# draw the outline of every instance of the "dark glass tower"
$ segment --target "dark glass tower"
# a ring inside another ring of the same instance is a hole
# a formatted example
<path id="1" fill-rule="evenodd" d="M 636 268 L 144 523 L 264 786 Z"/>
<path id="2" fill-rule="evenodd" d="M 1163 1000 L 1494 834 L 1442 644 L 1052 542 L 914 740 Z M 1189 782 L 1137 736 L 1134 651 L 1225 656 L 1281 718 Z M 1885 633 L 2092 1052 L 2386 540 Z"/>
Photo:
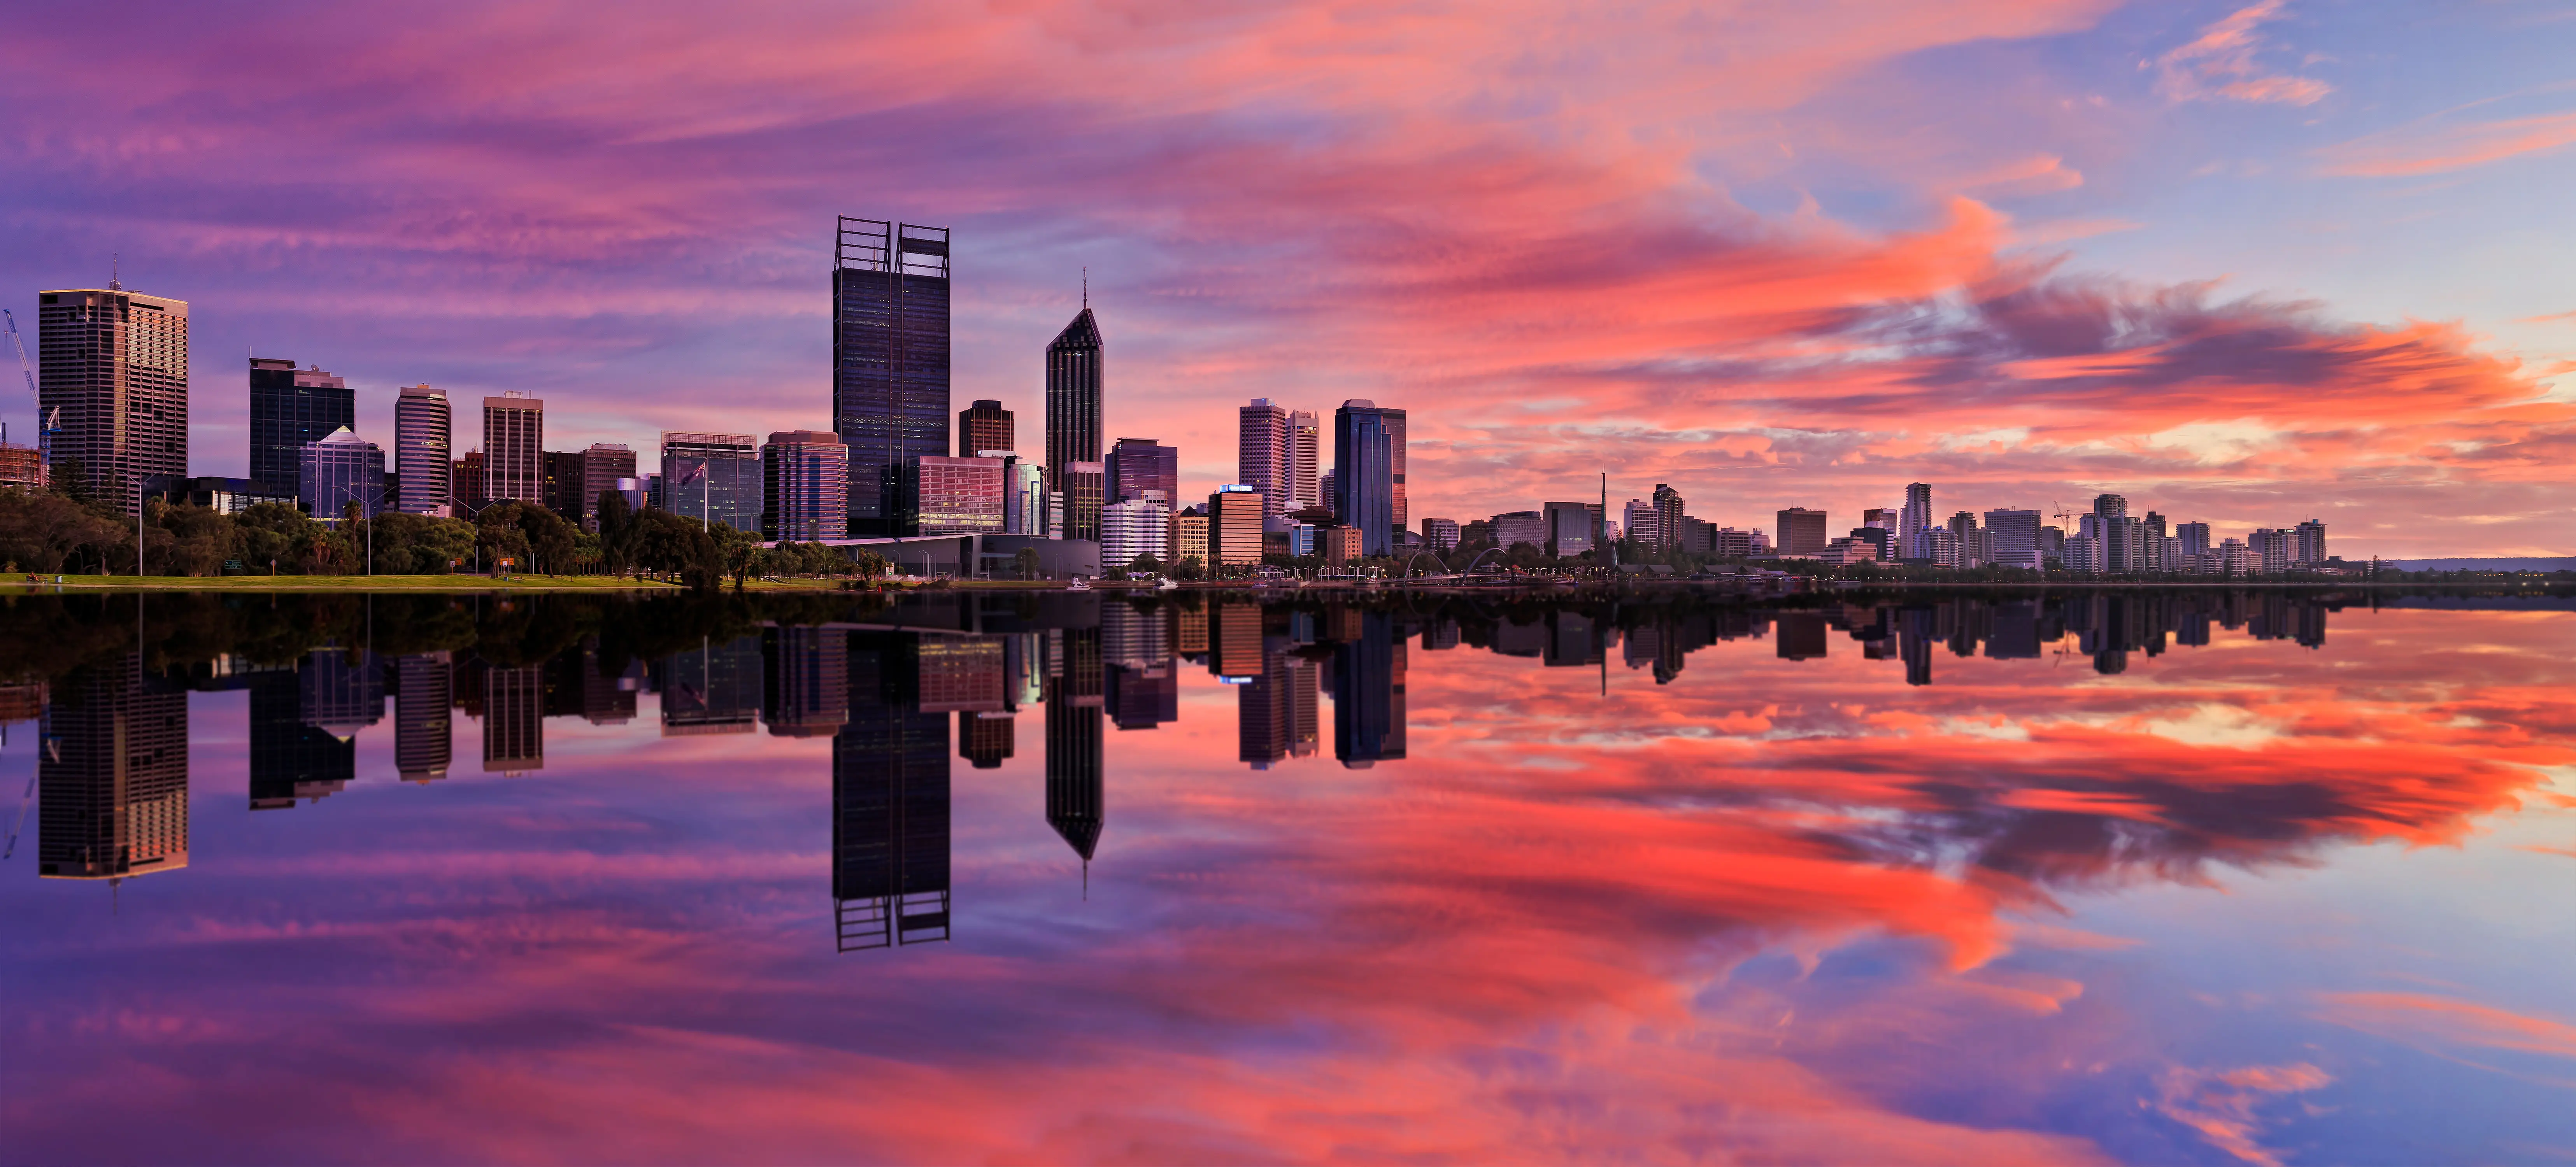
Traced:
<path id="1" fill-rule="evenodd" d="M 1406 640 L 1383 612 L 1353 612 L 1358 626 L 1355 635 L 1336 646 L 1332 663 L 1336 756 L 1347 768 L 1367 768 L 1379 761 L 1405 758 L 1405 709 Z"/>
<path id="2" fill-rule="evenodd" d="M 912 457 L 948 456 L 950 404 L 950 232 L 946 229 L 842 217 L 838 224 L 834 278 L 833 389 L 834 430 L 848 447 L 848 525 L 853 536 L 882 533 L 881 481 L 884 468 Z"/>
<path id="3" fill-rule="evenodd" d="M 1390 555 L 1396 523 L 1394 441 L 1386 411 L 1367 400 L 1353 399 L 1336 409 L 1334 425 L 1335 498 L 1330 502 L 1343 523 L 1360 531 L 1362 555 Z"/>
<path id="4" fill-rule="evenodd" d="M 1105 777 L 1103 767 L 1104 670 L 1098 628 L 1063 630 L 1055 648 L 1045 701 L 1045 810 L 1047 821 L 1086 864 L 1093 858 L 1105 821 Z"/>
<path id="5" fill-rule="evenodd" d="M 1068 463 L 1101 461 L 1102 451 L 1103 344 L 1092 312 L 1086 305 L 1048 347 L 1046 355 L 1045 468 L 1050 489 L 1067 490 L 1057 475 Z"/>
<path id="6" fill-rule="evenodd" d="M 950 939 L 951 768 L 948 714 L 921 710 L 918 639 L 910 634 L 861 634 L 847 638 L 849 684 L 846 721 L 832 743 L 834 885 L 838 947 L 843 951 Z"/>
<path id="7" fill-rule="evenodd" d="M 299 371 L 292 360 L 254 358 L 249 359 L 249 477 L 280 494 L 292 496 L 298 491 L 302 446 L 322 440 L 341 427 L 355 429 L 354 391 L 339 377 L 317 369 Z"/>

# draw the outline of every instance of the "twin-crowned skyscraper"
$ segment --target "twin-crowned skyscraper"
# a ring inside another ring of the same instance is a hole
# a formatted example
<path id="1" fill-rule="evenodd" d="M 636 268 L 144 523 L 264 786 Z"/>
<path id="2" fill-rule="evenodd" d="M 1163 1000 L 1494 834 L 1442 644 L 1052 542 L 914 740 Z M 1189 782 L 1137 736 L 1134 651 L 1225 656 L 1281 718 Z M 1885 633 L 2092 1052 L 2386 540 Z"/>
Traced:
<path id="1" fill-rule="evenodd" d="M 833 390 L 834 431 L 848 448 L 848 528 L 853 536 L 883 534 L 889 517 L 883 498 L 884 471 L 911 458 L 948 456 L 950 404 L 950 232 L 943 228 L 843 217 L 838 222 L 834 275 Z"/>

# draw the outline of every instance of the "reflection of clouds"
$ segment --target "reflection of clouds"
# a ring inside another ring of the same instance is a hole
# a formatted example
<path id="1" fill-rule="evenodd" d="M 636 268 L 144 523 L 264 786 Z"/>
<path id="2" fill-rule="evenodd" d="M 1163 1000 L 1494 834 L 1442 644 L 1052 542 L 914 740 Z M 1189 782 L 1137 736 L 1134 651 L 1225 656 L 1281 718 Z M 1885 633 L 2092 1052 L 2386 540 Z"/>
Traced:
<path id="1" fill-rule="evenodd" d="M 2173 1068 L 2162 1077 L 2159 1112 L 2195 1131 L 2207 1141 L 2244 1162 L 2267 1167 L 2277 1167 L 2281 1158 L 2259 1142 L 2266 1122 L 2256 1112 L 2282 1095 L 2318 1090 L 2333 1082 L 2333 1076 L 2308 1063 L 2219 1069 Z"/>

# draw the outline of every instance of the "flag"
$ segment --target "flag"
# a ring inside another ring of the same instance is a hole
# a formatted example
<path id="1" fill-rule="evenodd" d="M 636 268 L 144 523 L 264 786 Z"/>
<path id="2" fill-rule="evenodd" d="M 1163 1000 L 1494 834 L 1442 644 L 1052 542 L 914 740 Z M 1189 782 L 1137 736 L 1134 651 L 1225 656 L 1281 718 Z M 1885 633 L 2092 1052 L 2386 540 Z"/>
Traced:
<path id="1" fill-rule="evenodd" d="M 681 474 L 678 485 L 685 486 L 693 483 L 704 476 L 707 468 L 706 464 L 702 462 L 690 466 Z"/>

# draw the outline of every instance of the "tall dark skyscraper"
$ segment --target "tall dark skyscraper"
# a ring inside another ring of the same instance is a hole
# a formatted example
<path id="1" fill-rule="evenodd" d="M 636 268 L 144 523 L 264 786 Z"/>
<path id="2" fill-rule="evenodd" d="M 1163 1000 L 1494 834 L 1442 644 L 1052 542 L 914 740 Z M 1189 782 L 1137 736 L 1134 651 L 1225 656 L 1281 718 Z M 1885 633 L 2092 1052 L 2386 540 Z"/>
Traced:
<path id="1" fill-rule="evenodd" d="M 1334 423 L 1335 484 L 1332 505 L 1344 524 L 1360 531 L 1362 555 L 1390 555 L 1395 524 L 1395 435 L 1390 432 L 1387 412 L 1366 399 L 1347 400 L 1336 412 Z"/>
<path id="2" fill-rule="evenodd" d="M 318 369 L 299 370 L 292 360 L 249 357 L 249 478 L 279 493 L 293 496 L 298 490 L 302 446 L 328 438 L 338 428 L 356 429 L 354 392 L 342 378 Z M 437 457 L 446 457 L 443 441 Z"/>
<path id="3" fill-rule="evenodd" d="M 1356 618 L 1355 634 L 1336 645 L 1332 662 L 1336 758 L 1347 768 L 1368 768 L 1378 761 L 1405 758 L 1406 637 L 1399 635 L 1385 613 L 1351 611 L 1346 614 Z"/>
<path id="4" fill-rule="evenodd" d="M 852 535 L 881 533 L 885 517 L 881 497 L 883 468 L 912 457 L 948 457 L 950 397 L 950 233 L 948 229 L 841 217 L 838 226 L 834 277 L 833 390 L 834 430 L 848 447 L 848 524 Z"/>
<path id="5" fill-rule="evenodd" d="M 450 653 L 443 651 L 403 656 L 395 660 L 396 698 L 395 755 L 398 775 L 406 782 L 429 781 L 445 777 L 452 761 L 453 742 L 452 717 L 454 677 Z"/>
<path id="6" fill-rule="evenodd" d="M 842 951 L 949 939 L 950 914 L 951 782 L 949 716 L 921 709 L 919 643 L 911 634 L 860 634 L 846 639 L 848 685 L 845 722 L 832 743 L 834 882 L 838 947 Z"/>
<path id="7" fill-rule="evenodd" d="M 1093 858 L 1105 821 L 1105 781 L 1103 762 L 1104 667 L 1099 629 L 1069 629 L 1050 635 L 1053 656 L 1045 701 L 1045 812 L 1048 823 L 1086 864 Z"/>
<path id="8" fill-rule="evenodd" d="M 1072 463 L 1094 463 L 1102 461 L 1103 342 L 1088 303 L 1048 346 L 1046 357 L 1045 467 L 1050 489 L 1067 490 L 1058 477 L 1060 469 Z"/>

